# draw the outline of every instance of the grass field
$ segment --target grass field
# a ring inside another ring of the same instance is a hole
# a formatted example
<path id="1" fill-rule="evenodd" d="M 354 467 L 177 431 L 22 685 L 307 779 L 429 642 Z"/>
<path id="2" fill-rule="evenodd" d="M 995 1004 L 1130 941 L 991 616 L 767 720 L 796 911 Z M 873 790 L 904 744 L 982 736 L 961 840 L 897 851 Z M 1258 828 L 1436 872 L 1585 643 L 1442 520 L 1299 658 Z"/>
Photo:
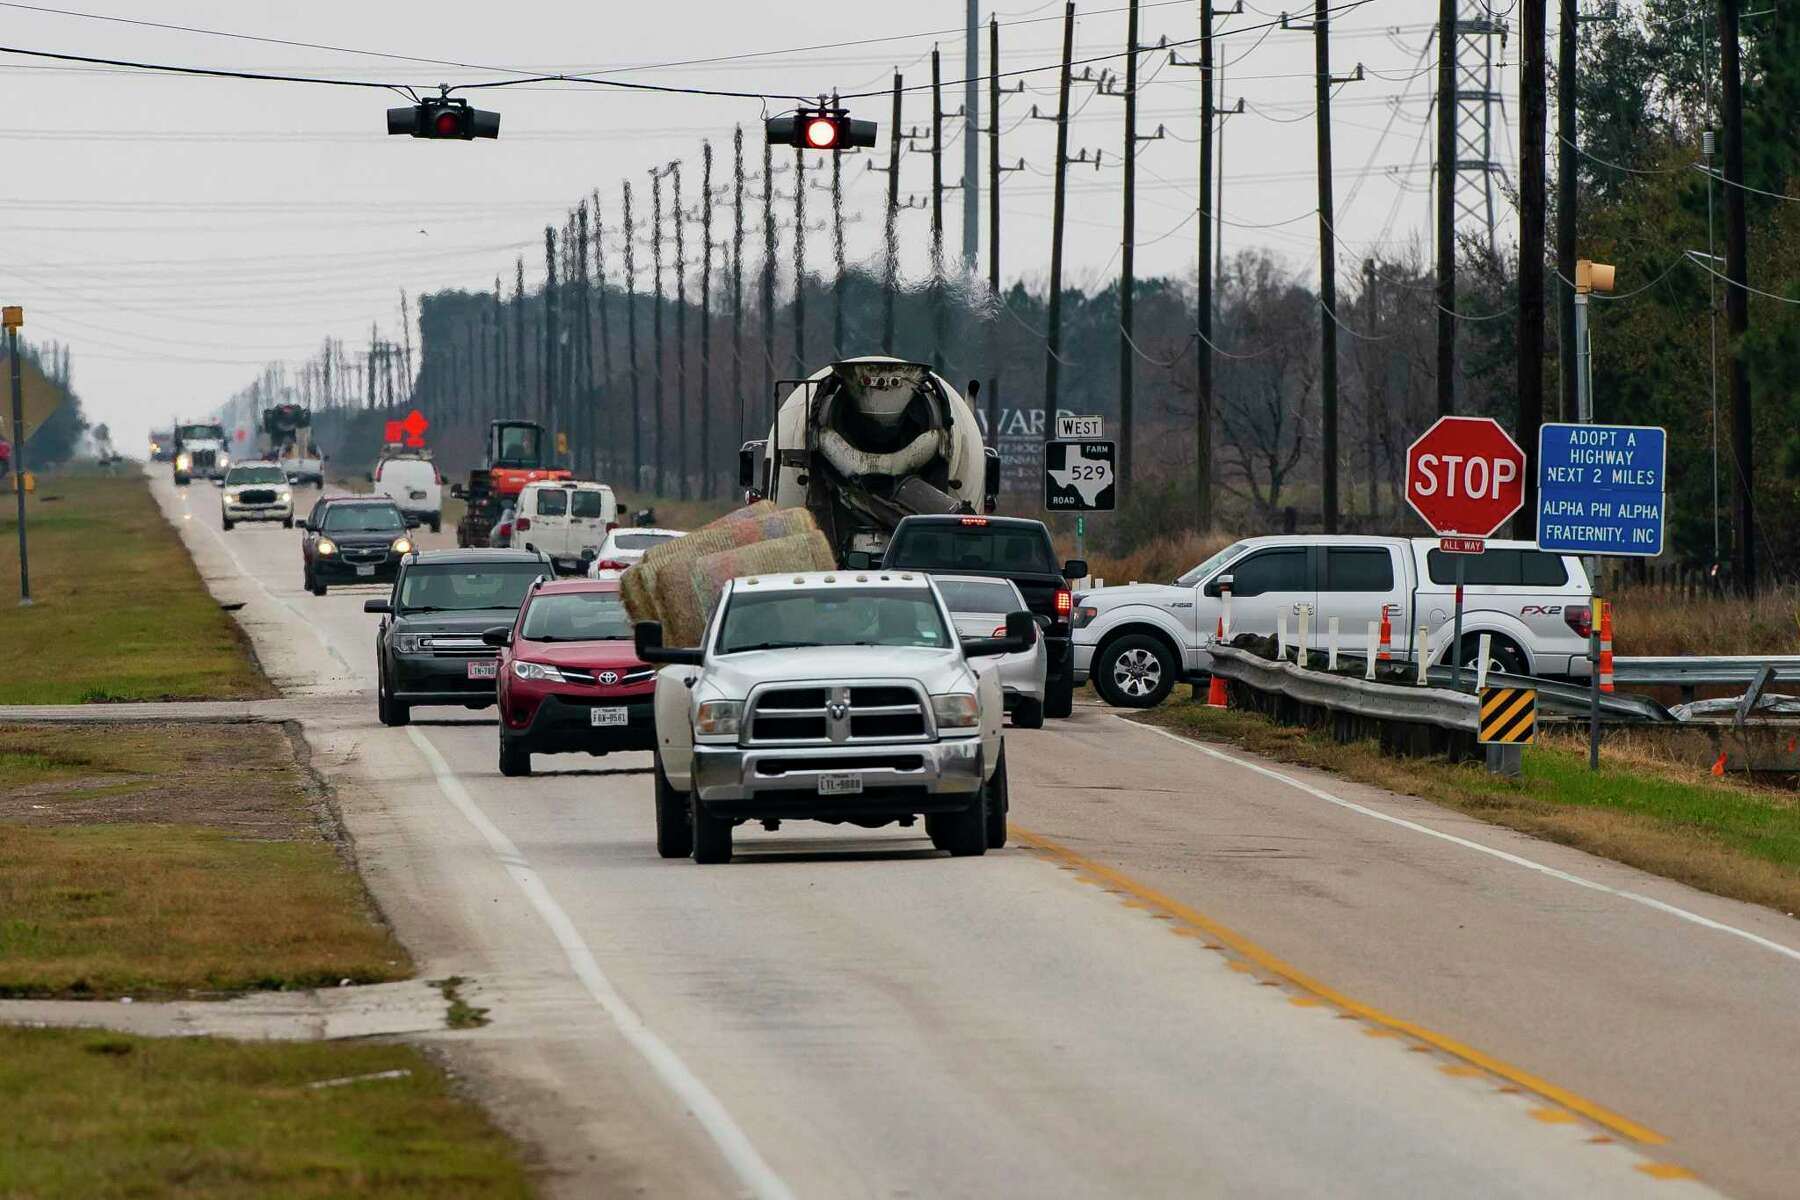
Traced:
<path id="1" fill-rule="evenodd" d="M 1481 765 L 1385 756 L 1374 742 L 1339 744 L 1323 733 L 1275 724 L 1253 713 L 1213 709 L 1175 697 L 1142 719 L 1204 739 L 1235 744 L 1272 758 L 1324 769 L 1354 780 L 1433 801 L 1485 820 L 1578 848 L 1732 898 L 1767 905 L 1787 913 L 1800 911 L 1800 798 L 1793 793 L 1752 787 L 1737 781 L 1662 770 L 1645 754 L 1623 764 L 1603 762 L 1598 774 L 1587 771 L 1585 747 L 1567 737 L 1525 750 L 1523 776 L 1515 781 L 1487 773 Z"/>
<path id="2" fill-rule="evenodd" d="M 405 978 L 411 971 L 406 954 L 378 919 L 359 879 L 323 830 L 331 821 L 278 726 L 185 724 L 108 726 L 0 725 L 0 995 L 133 997 L 292 988 Z"/>
<path id="3" fill-rule="evenodd" d="M 40 1200 L 179 1197 L 190 1200 L 246 1196 L 325 1200 L 332 1197 L 505 1198 L 531 1195 L 529 1180 L 514 1148 L 422 1053 L 408 1046 L 367 1042 L 288 1043 L 138 1038 L 100 1032 L 0 1028 L 0 1093 L 13 1099 L 0 1130 L 0 1196 Z"/>
<path id="4" fill-rule="evenodd" d="M 0 704 L 180 699 L 226 699 L 273 696 L 236 624 L 209 595 L 179 537 L 157 509 L 145 479 L 130 466 L 111 476 L 94 469 L 44 474 L 28 504 L 29 561 L 34 605 L 25 608 L 0 598 L 0 644 L 6 648 L 0 675 Z M 10 494 L 0 506 L 0 582 L 16 590 L 19 571 L 16 518 Z"/>

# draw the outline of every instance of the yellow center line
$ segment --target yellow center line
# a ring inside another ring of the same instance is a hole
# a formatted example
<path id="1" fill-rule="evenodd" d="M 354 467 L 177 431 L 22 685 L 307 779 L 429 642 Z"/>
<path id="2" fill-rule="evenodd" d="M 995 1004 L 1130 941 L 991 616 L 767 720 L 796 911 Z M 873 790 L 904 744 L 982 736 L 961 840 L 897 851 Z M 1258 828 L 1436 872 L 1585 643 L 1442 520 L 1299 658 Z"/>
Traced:
<path id="1" fill-rule="evenodd" d="M 1474 1048 L 1404 1018 L 1395 1017 L 1355 999 L 1300 971 L 1253 941 L 1183 903 L 1161 893 L 1112 868 L 1084 856 L 1040 834 L 1012 824 L 1010 831 L 1014 838 L 1060 864 L 1072 866 L 1117 891 L 1121 891 L 1216 939 L 1256 966 L 1345 1011 L 1381 1027 L 1410 1036 L 1548 1100 L 1632 1140 L 1645 1145 L 1664 1145 L 1668 1138 L 1597 1103 Z"/>

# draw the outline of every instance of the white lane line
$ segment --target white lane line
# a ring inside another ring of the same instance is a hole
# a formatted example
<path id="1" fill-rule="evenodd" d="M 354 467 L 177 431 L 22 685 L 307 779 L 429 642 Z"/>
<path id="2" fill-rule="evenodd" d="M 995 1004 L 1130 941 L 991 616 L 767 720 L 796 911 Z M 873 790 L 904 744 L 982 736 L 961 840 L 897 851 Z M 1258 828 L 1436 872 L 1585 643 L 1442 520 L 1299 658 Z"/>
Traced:
<path id="1" fill-rule="evenodd" d="M 663 1039 L 651 1030 L 607 978 L 570 918 L 517 847 L 480 809 L 437 748 L 414 726 L 406 731 L 432 770 L 443 794 L 484 838 L 556 938 L 577 976 L 624 1036 L 703 1127 L 751 1195 L 768 1200 L 792 1200 L 793 1193 L 758 1152 L 724 1106 Z"/>
<path id="2" fill-rule="evenodd" d="M 1736 937 L 1799 962 L 1800 950 L 1640 893 L 1615 888 L 1546 865 L 1341 798 L 1298 779 L 1151 725 L 1115 715 L 1114 719 L 1289 786 L 1321 800 L 1368 817 L 1469 849 L 1589 890 L 1629 900 L 1699 926 Z"/>

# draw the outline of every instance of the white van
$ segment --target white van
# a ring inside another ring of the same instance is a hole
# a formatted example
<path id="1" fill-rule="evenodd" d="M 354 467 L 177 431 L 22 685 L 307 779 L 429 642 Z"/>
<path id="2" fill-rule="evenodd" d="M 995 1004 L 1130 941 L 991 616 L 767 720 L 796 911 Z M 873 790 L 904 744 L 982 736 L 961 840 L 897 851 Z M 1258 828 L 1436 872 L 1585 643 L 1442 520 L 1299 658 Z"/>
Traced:
<path id="1" fill-rule="evenodd" d="M 376 493 L 387 496 L 408 517 L 428 525 L 433 533 L 441 529 L 442 479 L 434 463 L 428 459 L 406 456 L 402 457 L 384 457 L 378 461 L 372 477 Z"/>
<path id="2" fill-rule="evenodd" d="M 550 479 L 525 485 L 518 499 L 511 544 L 516 547 L 534 548 L 550 557 L 558 572 L 568 574 L 584 573 L 618 519 L 617 501 L 611 488 L 605 484 Z"/>

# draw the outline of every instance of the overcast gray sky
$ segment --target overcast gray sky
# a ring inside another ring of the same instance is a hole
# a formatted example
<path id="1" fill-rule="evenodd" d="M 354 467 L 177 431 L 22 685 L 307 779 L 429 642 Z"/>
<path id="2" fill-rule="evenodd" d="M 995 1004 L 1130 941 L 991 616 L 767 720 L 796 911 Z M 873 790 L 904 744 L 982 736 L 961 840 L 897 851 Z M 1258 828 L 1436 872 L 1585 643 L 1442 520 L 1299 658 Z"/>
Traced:
<path id="1" fill-rule="evenodd" d="M 383 110 L 404 100 L 388 91 L 153 75 L 0 54 L 9 119 L 0 133 L 1 294 L 27 306 L 27 336 L 68 342 L 87 411 L 130 450 L 173 416 L 205 413 L 248 382 L 268 360 L 303 361 L 328 335 L 366 344 L 371 321 L 398 338 L 400 289 L 487 288 L 523 252 L 529 282 L 543 277 L 542 230 L 597 186 L 612 228 L 623 178 L 647 191 L 649 169 L 679 157 L 697 197 L 701 140 L 713 139 L 719 177 L 729 180 L 731 127 L 744 123 L 748 156 L 760 166 L 759 101 L 625 92 L 558 82 L 471 93 L 478 105 L 503 112 L 502 139 L 463 144 L 386 137 Z M 99 57 L 418 84 L 504 78 L 518 71 L 606 72 L 624 80 L 787 94 L 883 90 L 898 66 L 909 86 L 928 83 L 931 44 L 941 45 L 946 81 L 962 78 L 961 0 L 903 5 L 679 0 L 657 5 L 532 0 L 276 4 L 255 0 L 64 0 L 67 9 L 0 3 L 6 45 Z M 1352 274 L 1369 245 L 1423 240 L 1429 220 L 1431 62 L 1425 48 L 1436 6 L 1423 0 L 1371 0 L 1334 18 L 1333 72 L 1366 65 L 1366 80 L 1338 88 L 1333 110 L 1341 273 Z M 1311 36 L 1265 26 L 1272 16 L 1247 9 L 1221 21 L 1226 103 L 1244 96 L 1250 110 L 1224 122 L 1225 250 L 1262 245 L 1311 278 L 1317 274 Z M 1197 194 L 1198 73 L 1154 52 L 1143 56 L 1140 131 L 1169 135 L 1140 149 L 1139 274 L 1193 271 Z M 1002 103 L 1002 159 L 1028 165 L 1002 183 L 1004 274 L 1042 280 L 1048 259 L 1054 123 L 1027 119 L 1032 105 L 1054 112 L 1056 72 L 1025 74 L 1026 92 Z M 1071 281 L 1091 285 L 1117 271 L 1122 100 L 1077 85 L 1071 149 L 1104 150 L 1104 169 L 1072 167 L 1068 243 Z M 1060 50 L 1062 4 L 1012 0 L 1000 16 L 1003 70 L 1054 65 Z M 878 252 L 885 177 L 846 163 L 851 257 L 868 260 Z M 1078 7 L 1076 58 L 1120 52 L 1125 32 L 1123 0 L 1094 0 Z M 1144 3 L 1141 41 L 1196 37 L 1196 3 Z M 1494 155 L 1515 163 L 1516 66 L 1495 73 L 1508 99 Z M 321 50 L 93 19 L 95 14 L 335 46 Z M 901 217 L 914 271 L 922 267 L 927 214 L 911 210 Z M 903 191 L 929 189 L 929 158 L 913 153 L 903 160 Z M 884 148 L 890 101 L 857 100 L 854 113 L 880 121 Z M 907 125 L 929 122 L 930 95 L 906 96 Z M 960 246 L 960 204 L 949 198 L 947 244 Z M 876 38 L 888 40 L 803 52 L 793 48 Z M 951 144 L 945 173 L 960 175 L 960 144 Z M 824 194 L 811 194 L 809 219 L 828 211 Z M 449 60 L 469 67 L 431 65 L 383 55 Z M 808 260 L 830 264 L 823 237 Z M 714 214 L 724 237 L 730 208 Z"/>

